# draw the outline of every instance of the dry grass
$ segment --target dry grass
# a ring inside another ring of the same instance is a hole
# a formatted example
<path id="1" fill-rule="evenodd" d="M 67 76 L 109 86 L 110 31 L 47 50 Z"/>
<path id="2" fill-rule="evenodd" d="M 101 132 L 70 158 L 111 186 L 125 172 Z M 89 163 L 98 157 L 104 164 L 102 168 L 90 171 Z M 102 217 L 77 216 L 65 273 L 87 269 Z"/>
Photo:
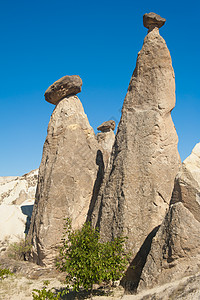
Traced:
<path id="1" fill-rule="evenodd" d="M 44 278 L 33 279 L 29 279 L 23 276 L 17 275 L 13 275 L 15 276 L 11 276 L 0 282 L 0 300 L 32 300 L 32 293 L 33 289 L 41 289 L 43 286 Z M 121 298 L 123 294 L 123 288 L 119 287 L 114 289 L 114 292 L 107 289 L 101 289 L 94 291 L 94 300 L 116 300 Z M 89 294 L 84 292 L 78 294 L 73 292 L 72 292 L 67 295 L 64 299 L 70 300 L 81 299 L 90 299 Z M 65 287 L 58 279 L 54 278 L 45 278 L 45 280 L 49 279 L 50 283 L 49 288 L 55 287 L 58 291 Z"/>

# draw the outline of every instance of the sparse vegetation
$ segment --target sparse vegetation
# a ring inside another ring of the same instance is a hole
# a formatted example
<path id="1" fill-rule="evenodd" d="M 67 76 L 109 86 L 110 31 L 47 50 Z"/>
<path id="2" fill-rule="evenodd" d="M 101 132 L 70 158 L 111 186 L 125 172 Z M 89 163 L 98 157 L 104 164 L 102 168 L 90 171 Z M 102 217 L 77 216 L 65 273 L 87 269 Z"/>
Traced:
<path id="1" fill-rule="evenodd" d="M 33 299 L 36 300 L 48 300 L 46 299 L 53 300 L 51 299 L 58 300 L 62 298 L 60 298 L 62 293 L 63 292 L 58 292 L 57 294 L 54 288 L 48 289 L 47 288 L 50 283 L 47 279 L 43 284 L 44 284 L 43 288 L 41 289 L 34 289 L 32 293 Z"/>
<path id="2" fill-rule="evenodd" d="M 5 268 L 1 269 L 3 268 L 0 268 L 0 279 L 2 280 L 6 278 L 10 275 L 14 275 L 13 274 L 9 269 Z"/>
<path id="3" fill-rule="evenodd" d="M 32 246 L 30 242 L 26 239 L 21 238 L 18 242 L 15 242 L 9 245 L 7 252 L 8 257 L 12 258 L 16 260 L 26 260 L 26 256 L 30 253 Z"/>
<path id="4" fill-rule="evenodd" d="M 125 238 L 121 237 L 117 238 L 110 242 L 100 242 L 100 238 L 99 231 L 91 227 L 89 223 L 84 224 L 80 230 L 72 230 L 71 224 L 71 220 L 67 219 L 65 230 L 66 237 L 64 236 L 62 241 L 62 245 L 60 249 L 60 255 L 57 264 L 58 269 L 66 273 L 66 282 L 68 291 L 71 286 L 73 291 L 79 291 L 83 287 L 87 292 L 89 289 L 92 298 L 93 285 L 96 283 L 107 282 L 118 280 L 121 278 L 126 268 L 129 256 L 124 251 Z"/>

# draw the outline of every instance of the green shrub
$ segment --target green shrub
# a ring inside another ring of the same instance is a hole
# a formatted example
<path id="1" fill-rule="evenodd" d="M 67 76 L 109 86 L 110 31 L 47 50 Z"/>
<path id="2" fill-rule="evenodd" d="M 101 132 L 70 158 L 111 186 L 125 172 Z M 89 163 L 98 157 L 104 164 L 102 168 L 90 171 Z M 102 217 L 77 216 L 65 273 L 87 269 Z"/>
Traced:
<path id="1" fill-rule="evenodd" d="M 71 220 L 67 219 L 66 226 L 65 225 L 66 236 L 62 240 L 62 245 L 60 249 L 60 254 L 57 266 L 61 271 L 66 272 L 66 278 L 67 290 L 72 286 L 72 290 L 77 291 L 82 287 L 87 291 L 90 290 L 92 296 L 93 284 L 118 280 L 122 277 L 127 265 L 129 256 L 125 252 L 124 248 L 125 242 L 125 237 L 120 237 L 113 240 L 113 241 L 104 243 L 100 242 L 100 238 L 99 231 L 91 227 L 89 223 L 84 224 L 80 230 L 72 230 L 71 225 Z"/>
<path id="2" fill-rule="evenodd" d="M 56 293 L 55 289 L 54 288 L 48 289 L 47 288 L 50 283 L 47 279 L 43 284 L 44 284 L 43 288 L 41 290 L 37 289 L 34 289 L 32 293 L 33 299 L 36 300 L 48 300 L 46 299 L 53 300 L 51 299 L 57 300 L 61 299 L 60 296 L 61 296 L 61 292 Z"/>
<path id="3" fill-rule="evenodd" d="M 18 242 L 13 242 L 15 243 L 10 244 L 8 249 L 7 252 L 8 257 L 12 258 L 16 260 L 26 260 L 26 256 L 30 253 L 32 246 L 30 242 L 26 239 L 21 238 Z"/>
<path id="4" fill-rule="evenodd" d="M 5 269 L 0 268 L 0 279 L 2 280 L 6 278 L 10 275 L 14 275 L 13 274 L 9 269 L 3 268 Z"/>

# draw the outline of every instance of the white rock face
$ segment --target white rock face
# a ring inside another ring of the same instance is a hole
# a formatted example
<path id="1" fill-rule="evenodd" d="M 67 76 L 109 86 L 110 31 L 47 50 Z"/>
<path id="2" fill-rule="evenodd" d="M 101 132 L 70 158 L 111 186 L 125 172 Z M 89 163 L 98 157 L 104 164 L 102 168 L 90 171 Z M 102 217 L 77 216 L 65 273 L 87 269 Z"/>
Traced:
<path id="1" fill-rule="evenodd" d="M 38 176 L 38 169 L 21 176 L 16 176 L 0 177 L 0 252 L 3 247 L 4 250 L 9 243 L 17 241 L 20 237 L 24 237 L 26 231 L 27 234 L 27 229 L 26 227 L 30 221 L 33 206 L 34 202 Z"/>
<path id="2" fill-rule="evenodd" d="M 172 198 L 171 203 L 182 202 L 185 207 L 189 209 L 197 220 L 200 221 L 200 142 L 194 148 L 190 156 L 183 162 L 180 170 L 176 177 L 174 189 Z"/>
<path id="3" fill-rule="evenodd" d="M 199 188 L 200 186 L 200 143 L 196 144 L 196 145 L 192 151 L 191 155 L 185 159 L 185 161 L 183 163 L 190 172 L 192 175 L 194 179 L 198 184 Z"/>
<path id="4" fill-rule="evenodd" d="M 97 133 L 97 139 L 100 146 L 102 150 L 104 163 L 104 167 L 105 169 L 107 168 L 110 161 L 110 157 L 112 149 L 115 139 L 115 135 L 113 130 L 109 130 L 108 132 L 103 132 Z"/>

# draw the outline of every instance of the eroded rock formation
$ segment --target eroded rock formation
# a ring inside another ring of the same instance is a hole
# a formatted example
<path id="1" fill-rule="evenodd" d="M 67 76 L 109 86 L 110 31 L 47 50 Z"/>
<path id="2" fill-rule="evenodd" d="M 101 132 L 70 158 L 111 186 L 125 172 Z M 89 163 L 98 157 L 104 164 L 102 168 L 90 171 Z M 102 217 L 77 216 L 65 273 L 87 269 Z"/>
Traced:
<path id="1" fill-rule="evenodd" d="M 103 184 L 98 198 L 96 202 L 92 216 L 93 225 L 99 227 L 102 240 L 110 240 L 114 237 L 121 234 L 128 236 L 128 248 L 133 252 L 133 259 L 144 243 L 147 242 L 147 248 L 152 238 L 163 219 L 169 206 L 174 184 L 174 180 L 179 168 L 180 160 L 177 148 L 177 144 L 178 140 L 175 128 L 171 116 L 171 112 L 175 105 L 175 80 L 169 51 L 163 38 L 160 36 L 158 26 L 154 25 L 145 38 L 143 46 L 138 55 L 136 66 L 131 79 L 126 97 L 123 106 L 121 119 L 118 128 L 110 160 L 110 166 L 105 175 Z M 136 277 L 136 281 L 146 259 L 146 253 L 140 252 L 139 267 L 140 271 L 131 269 L 129 275 L 127 275 L 126 282 L 135 281 L 133 273 L 137 273 Z"/>
<path id="2" fill-rule="evenodd" d="M 102 123 L 97 129 L 102 132 L 98 133 L 97 134 L 98 148 L 96 161 L 98 166 L 99 166 L 94 188 L 93 192 L 93 196 L 90 205 L 87 218 L 87 221 L 91 222 L 91 218 L 95 207 L 97 206 L 97 199 L 98 195 L 102 192 L 103 188 L 102 187 L 102 183 L 108 167 L 109 166 L 111 153 L 115 138 L 114 130 L 115 128 L 115 121 L 112 120 Z"/>
<path id="3" fill-rule="evenodd" d="M 53 263 L 57 251 L 57 247 L 61 241 L 63 230 L 64 218 L 71 217 L 73 228 L 77 228 L 85 222 L 91 199 L 93 195 L 93 189 L 97 174 L 98 166 L 96 163 L 96 159 L 98 148 L 97 140 L 93 130 L 89 123 L 80 101 L 76 95 L 69 95 L 58 102 L 51 117 L 48 128 L 48 132 L 44 146 L 42 159 L 39 171 L 39 176 L 35 202 L 29 237 L 31 238 L 33 245 L 33 260 L 39 264 L 45 265 Z M 55 91 L 60 95 L 59 89 Z"/>
<path id="4" fill-rule="evenodd" d="M 13 242 L 17 242 L 21 238 L 25 238 L 25 234 L 27 234 L 29 228 L 32 211 L 35 198 L 36 187 L 38 178 L 38 170 L 34 170 L 22 176 L 18 176 L 0 177 L 0 251 L 5 250 L 9 243 Z"/>
<path id="5" fill-rule="evenodd" d="M 194 148 L 191 154 L 182 164 L 181 169 L 177 175 L 175 180 L 175 184 L 172 198 L 171 203 L 182 202 L 185 207 L 189 209 L 197 220 L 200 221 L 200 142 Z"/>
<path id="6" fill-rule="evenodd" d="M 115 129 L 115 122 L 114 120 L 110 120 L 105 122 L 104 122 L 100 125 L 97 127 L 97 131 L 98 130 L 102 132 L 108 132 L 112 130 L 114 131 Z"/>
<path id="7" fill-rule="evenodd" d="M 108 166 L 110 160 L 110 156 L 114 142 L 115 138 L 114 130 L 115 128 L 115 121 L 112 120 L 102 123 L 97 129 L 102 132 L 98 133 L 97 134 L 97 139 L 101 149 L 102 149 L 103 155 L 104 168 L 105 170 Z"/>
<path id="8" fill-rule="evenodd" d="M 138 289 L 138 293 L 142 290 L 182 279 L 182 278 L 196 274 L 200 271 L 200 264 L 198 263 L 200 260 L 200 223 L 196 220 L 191 212 L 180 202 L 170 206 L 169 212 L 167 214 L 157 233 L 152 242 L 151 249 L 144 268 L 142 272 L 140 283 Z"/>
<path id="9" fill-rule="evenodd" d="M 47 137 L 44 145 L 42 161 L 40 166 L 36 197 L 29 236 L 33 244 L 32 259 L 39 264 L 52 266 L 63 234 L 64 217 L 72 218 L 72 227 L 77 228 L 87 220 L 92 222 L 93 226 L 99 227 L 101 239 L 105 241 L 122 234 L 128 237 L 127 247 L 132 253 L 132 260 L 121 282 L 127 290 L 137 290 L 137 295 L 129 297 L 133 299 L 199 299 L 200 265 L 200 144 L 196 145 L 191 154 L 181 166 L 177 146 L 178 138 L 171 117 L 171 112 L 175 105 L 175 80 L 169 51 L 158 31 L 167 21 L 154 13 L 143 15 L 143 25 L 150 30 L 138 55 L 136 66 L 132 76 L 122 110 L 122 115 L 116 135 L 114 134 L 115 122 L 111 120 L 103 123 L 97 129 L 101 131 L 96 138 L 85 114 L 81 103 L 76 94 L 81 91 L 82 81 L 79 76 L 65 76 L 49 87 L 45 94 L 45 100 L 56 105 L 49 124 Z M 16 177 L 0 178 L 0 240 L 5 239 L 5 228 L 11 228 L 13 237 L 20 226 L 20 234 L 25 223 L 18 215 L 19 210 L 31 217 L 27 203 L 35 192 L 35 183 L 37 179 L 37 170 L 20 178 Z M 11 219 L 10 214 L 15 214 L 21 223 L 19 227 L 12 216 L 12 226 L 2 218 L 6 217 Z M 125 294 L 122 299 L 130 299 Z M 0 244 L 0 253 L 4 246 Z"/>
<path id="10" fill-rule="evenodd" d="M 181 278 L 181 279 L 166 283 L 162 285 L 154 287 L 155 288 L 145 290 L 141 290 L 137 295 L 124 295 L 122 299 L 125 300 L 179 300 L 199 300 L 200 298 L 200 292 L 199 288 L 200 284 L 200 273 L 197 273 L 197 274 Z"/>

